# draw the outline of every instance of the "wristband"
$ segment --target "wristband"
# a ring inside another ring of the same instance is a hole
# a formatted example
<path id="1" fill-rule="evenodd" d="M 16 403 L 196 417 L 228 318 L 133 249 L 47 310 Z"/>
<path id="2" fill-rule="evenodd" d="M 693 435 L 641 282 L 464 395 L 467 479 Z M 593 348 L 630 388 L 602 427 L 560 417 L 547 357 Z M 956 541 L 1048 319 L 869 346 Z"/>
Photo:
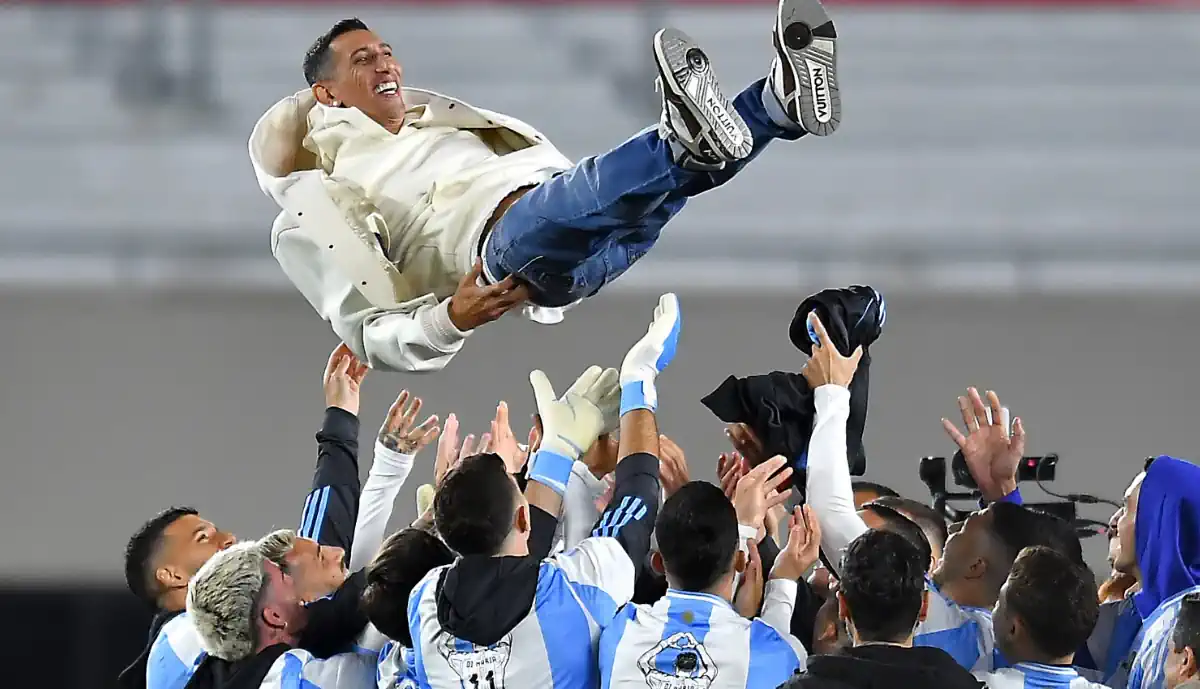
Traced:
<path id="1" fill-rule="evenodd" d="M 622 416 L 629 412 L 643 409 L 655 412 L 657 408 L 657 393 L 653 381 L 647 380 L 634 380 L 622 386 L 621 393 L 620 413 Z"/>
<path id="2" fill-rule="evenodd" d="M 556 492 L 561 498 L 565 493 L 575 460 L 571 458 L 546 450 L 539 450 L 534 455 L 529 464 L 528 479 L 543 484 Z"/>
<path id="3" fill-rule="evenodd" d="M 1005 495 L 995 502 L 1005 502 L 1023 506 L 1023 500 L 1018 487 L 1011 492 Z"/>
<path id="4" fill-rule="evenodd" d="M 750 525 L 738 524 L 739 544 L 739 550 L 748 553 L 749 551 L 748 541 L 757 541 L 758 529 Z"/>

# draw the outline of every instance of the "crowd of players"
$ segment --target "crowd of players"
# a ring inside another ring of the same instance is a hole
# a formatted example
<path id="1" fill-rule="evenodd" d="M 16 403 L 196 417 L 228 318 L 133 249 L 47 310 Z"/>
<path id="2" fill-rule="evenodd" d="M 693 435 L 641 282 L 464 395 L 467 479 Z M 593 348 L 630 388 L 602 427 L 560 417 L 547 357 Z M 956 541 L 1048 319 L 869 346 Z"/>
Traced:
<path id="1" fill-rule="evenodd" d="M 852 483 L 847 460 L 846 424 L 859 353 L 839 353 L 815 315 L 808 321 L 818 341 L 802 373 L 814 394 L 816 417 L 804 465 L 764 455 L 754 433 L 741 424 L 728 427 L 732 449 L 720 456 L 714 482 L 691 480 L 708 469 L 688 462 L 677 445 L 658 432 L 656 380 L 675 356 L 681 322 L 677 300 L 665 295 L 645 336 L 632 345 L 619 369 L 589 368 L 559 397 L 541 371 L 530 375 L 539 414 L 524 443 L 518 441 L 502 402 L 487 435 L 460 439 L 456 416 L 420 421 L 422 400 L 404 391 L 379 432 L 366 482 L 358 476 L 359 388 L 368 370 L 343 345 L 333 352 L 324 374 L 326 410 L 312 490 L 305 500 L 299 527 L 240 542 L 192 509 L 172 507 L 136 531 L 125 555 L 129 589 L 158 610 L 145 653 L 121 677 L 123 686 L 153 689 L 582 688 L 725 689 L 791 687 L 846 689 L 994 687 L 1200 689 L 1200 466 L 1160 456 L 1136 475 L 1110 525 L 1111 577 L 1098 589 L 1071 524 L 1023 506 L 1015 477 L 1026 439 L 1022 422 L 1004 425 L 995 393 L 960 397 L 963 427 L 946 422 L 984 496 L 980 511 L 949 527 L 938 512 L 877 485 Z M 418 490 L 418 518 L 409 528 L 385 534 L 394 503 L 418 453 L 435 445 L 435 484 Z M 786 508 L 802 492 L 804 505 Z"/>

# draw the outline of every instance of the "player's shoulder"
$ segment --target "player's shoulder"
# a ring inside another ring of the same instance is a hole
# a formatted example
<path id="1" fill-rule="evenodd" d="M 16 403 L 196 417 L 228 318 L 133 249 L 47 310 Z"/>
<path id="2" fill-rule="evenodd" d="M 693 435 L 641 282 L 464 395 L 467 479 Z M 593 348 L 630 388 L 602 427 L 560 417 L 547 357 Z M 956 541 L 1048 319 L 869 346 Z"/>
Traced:
<path id="1" fill-rule="evenodd" d="M 547 558 L 545 562 L 552 566 L 572 572 L 583 566 L 602 571 L 622 571 L 633 568 L 633 563 L 618 540 L 611 537 L 594 536 L 581 540 L 578 544 L 571 548 Z"/>
<path id="2" fill-rule="evenodd" d="M 186 612 L 181 612 L 163 625 L 151 647 L 151 657 L 169 652 L 187 663 L 204 652 L 200 638 L 192 621 Z"/>
<path id="3" fill-rule="evenodd" d="M 437 583 L 447 570 L 451 568 L 454 564 L 449 564 L 436 567 L 430 570 L 425 576 L 421 578 L 413 588 L 413 592 L 410 599 L 410 604 L 417 600 L 423 600 L 434 597 L 436 594 Z"/>
<path id="4" fill-rule="evenodd" d="M 1022 689 L 1025 685 L 1025 678 L 1024 674 L 1017 670 L 1012 668 L 1006 668 L 992 671 L 977 671 L 972 673 L 982 684 L 990 689 Z"/>

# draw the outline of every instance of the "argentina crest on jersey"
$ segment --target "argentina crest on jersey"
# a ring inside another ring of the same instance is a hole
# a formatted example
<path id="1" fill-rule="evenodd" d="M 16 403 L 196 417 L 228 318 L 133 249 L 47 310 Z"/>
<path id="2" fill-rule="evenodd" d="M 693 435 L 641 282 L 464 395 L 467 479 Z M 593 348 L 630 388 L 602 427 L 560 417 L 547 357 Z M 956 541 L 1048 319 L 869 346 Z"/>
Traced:
<path id="1" fill-rule="evenodd" d="M 699 642 L 693 632 L 681 631 L 663 639 L 639 658 L 638 665 L 650 689 L 710 689 L 717 675 L 717 667 L 703 644 Z"/>
<path id="2" fill-rule="evenodd" d="M 492 646 L 482 646 L 458 639 L 448 634 L 442 634 L 437 642 L 437 650 L 455 673 L 466 689 L 505 689 L 505 673 L 511 655 L 512 645 L 511 633 Z"/>

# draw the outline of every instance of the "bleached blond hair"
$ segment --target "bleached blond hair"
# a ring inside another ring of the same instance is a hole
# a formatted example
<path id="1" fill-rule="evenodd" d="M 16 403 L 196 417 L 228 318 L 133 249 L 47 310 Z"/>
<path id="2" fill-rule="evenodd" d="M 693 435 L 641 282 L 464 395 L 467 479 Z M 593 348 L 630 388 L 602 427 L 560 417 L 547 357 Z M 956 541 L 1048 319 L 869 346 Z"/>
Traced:
<path id="1" fill-rule="evenodd" d="M 200 638 L 203 649 L 209 654 L 227 661 L 236 661 L 251 656 L 256 650 L 256 613 L 261 595 L 268 580 L 265 565 L 267 561 L 258 542 L 251 541 L 237 544 L 212 556 L 190 580 L 186 602 L 186 609 Z"/>
<path id="2" fill-rule="evenodd" d="M 273 562 L 283 570 L 287 571 L 287 565 L 284 558 L 292 549 L 297 539 L 296 531 L 283 529 L 274 531 L 259 539 L 258 543 L 260 553 L 267 559 Z"/>

